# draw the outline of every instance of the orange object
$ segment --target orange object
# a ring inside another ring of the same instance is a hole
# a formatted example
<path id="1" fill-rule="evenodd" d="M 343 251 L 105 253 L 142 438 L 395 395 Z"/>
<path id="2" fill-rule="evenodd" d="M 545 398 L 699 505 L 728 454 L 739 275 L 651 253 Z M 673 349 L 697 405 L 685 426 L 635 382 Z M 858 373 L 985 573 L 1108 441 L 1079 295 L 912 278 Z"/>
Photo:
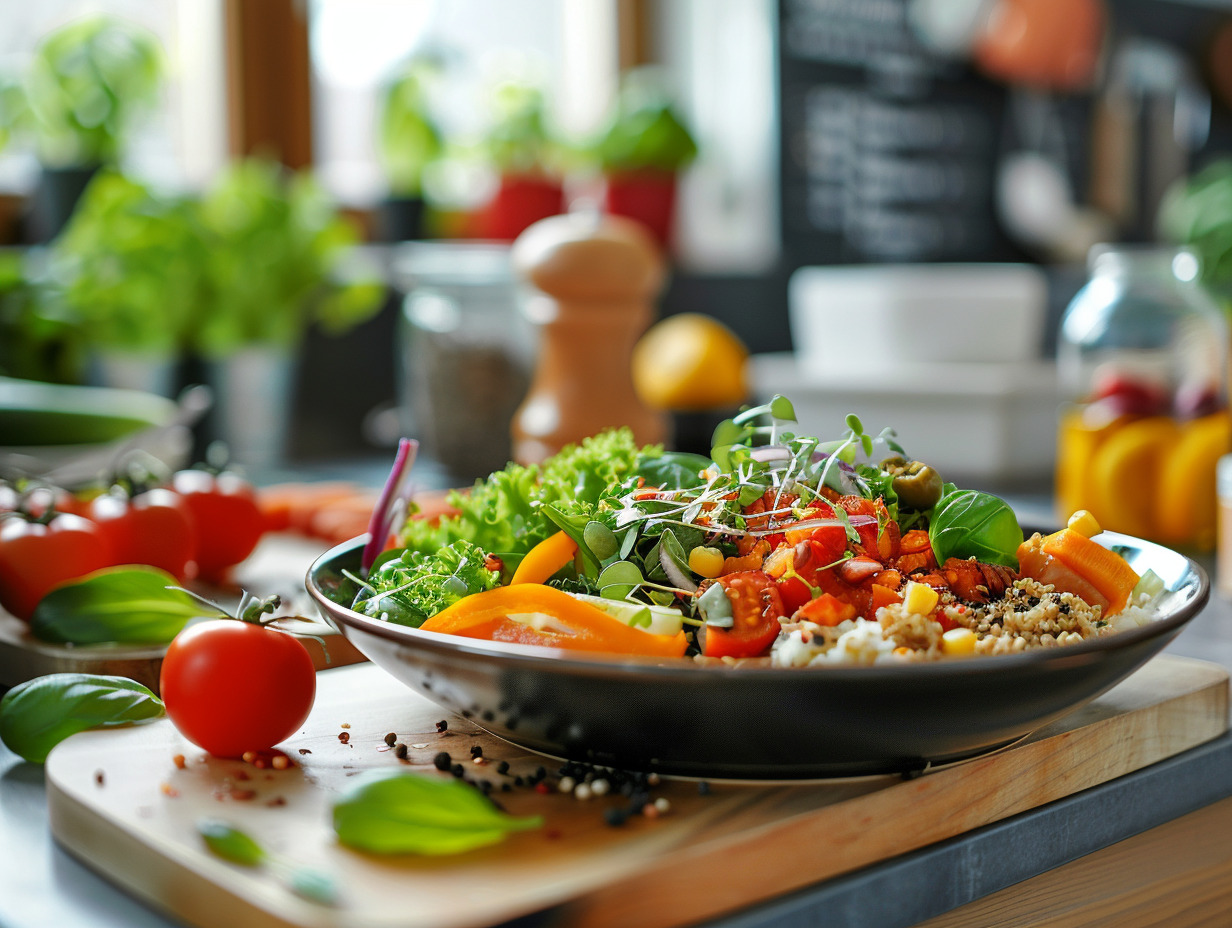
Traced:
<path id="1" fill-rule="evenodd" d="M 532 583 L 542 584 L 573 559 L 578 550 L 578 545 L 567 533 L 561 530 L 535 545 L 524 557 L 515 569 L 510 584 Z"/>
<path id="2" fill-rule="evenodd" d="M 974 58 L 979 68 L 993 78 L 1030 87 L 1060 90 L 1080 90 L 1090 86 L 1095 77 L 1104 39 L 1107 16 L 1101 0 L 996 0 L 974 42 Z"/>
<path id="3" fill-rule="evenodd" d="M 500 587 L 466 597 L 424 622 L 421 630 L 481 639 L 536 645 L 561 649 L 662 657 L 682 657 L 688 644 L 683 631 L 673 636 L 654 635 L 629 626 L 596 608 L 554 588 L 536 584 L 524 583 Z M 512 620 L 509 615 L 540 614 L 550 617 L 550 622 L 529 624 Z"/>
<path id="4" fill-rule="evenodd" d="M 1141 578 L 1122 557 L 1083 535 L 1070 529 L 1065 529 L 1044 538 L 1042 549 L 1043 553 L 1057 560 L 1092 585 L 1110 603 L 1104 615 L 1113 615 L 1125 607 L 1130 593 Z"/>
<path id="5" fill-rule="evenodd" d="M 793 620 L 806 620 L 819 625 L 833 627 L 857 616 L 855 607 L 828 593 L 822 593 L 799 608 L 793 616 Z"/>

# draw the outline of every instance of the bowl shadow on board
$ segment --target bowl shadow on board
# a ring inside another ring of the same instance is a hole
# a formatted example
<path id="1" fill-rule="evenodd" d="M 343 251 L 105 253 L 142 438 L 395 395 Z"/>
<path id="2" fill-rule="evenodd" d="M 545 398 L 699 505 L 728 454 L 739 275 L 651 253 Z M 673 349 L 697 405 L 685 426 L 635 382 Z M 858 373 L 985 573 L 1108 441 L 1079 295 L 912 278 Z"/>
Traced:
<path id="1" fill-rule="evenodd" d="M 357 573 L 364 536 L 322 554 L 309 570 L 305 583 L 323 616 L 374 663 L 423 696 L 513 744 L 544 754 L 607 766 L 705 778 L 801 779 L 913 773 L 1001 748 L 1095 699 L 1159 653 L 1201 609 L 1209 596 L 1208 576 L 1192 559 L 1157 544 L 1108 532 L 1099 540 L 1123 555 L 1139 573 L 1152 568 L 1168 587 L 1155 616 L 1147 625 L 1070 646 L 994 657 L 904 665 L 776 669 L 765 666 L 704 666 L 687 658 L 657 659 L 575 654 L 531 646 L 508 645 L 421 631 L 367 617 L 348 608 L 357 588 L 342 572 Z"/>

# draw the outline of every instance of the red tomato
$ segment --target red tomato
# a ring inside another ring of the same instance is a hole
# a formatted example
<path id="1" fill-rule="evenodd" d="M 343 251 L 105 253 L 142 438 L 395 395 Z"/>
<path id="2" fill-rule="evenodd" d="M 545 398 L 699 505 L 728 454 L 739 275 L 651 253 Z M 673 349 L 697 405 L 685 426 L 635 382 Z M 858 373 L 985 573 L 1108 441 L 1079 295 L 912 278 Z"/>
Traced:
<path id="1" fill-rule="evenodd" d="M 0 520 L 0 605 L 21 620 L 28 621 L 41 598 L 54 587 L 114 563 L 108 544 L 94 523 L 73 514 L 55 514 L 46 524 L 17 513 Z"/>
<path id="2" fill-rule="evenodd" d="M 833 627 L 856 616 L 856 611 L 853 606 L 828 593 L 821 593 L 818 597 L 805 604 L 793 615 L 793 619 L 805 619 L 819 625 Z"/>
<path id="3" fill-rule="evenodd" d="M 718 578 L 732 606 L 734 621 L 733 627 L 726 629 L 703 625 L 702 654 L 714 657 L 750 657 L 759 656 L 768 649 L 778 635 L 780 628 L 779 618 L 784 612 L 782 600 L 773 580 L 762 571 L 757 570 L 729 574 Z"/>
<path id="4" fill-rule="evenodd" d="M 173 476 L 173 490 L 183 498 L 191 514 L 196 538 L 196 559 L 200 578 L 208 580 L 219 580 L 226 569 L 239 563 L 252 553 L 264 532 L 264 522 L 253 486 L 236 474 L 222 473 L 217 475 L 201 470 L 183 470 Z"/>
<path id="5" fill-rule="evenodd" d="M 160 672 L 160 693 L 171 721 L 186 738 L 217 757 L 241 757 L 245 752 L 265 750 L 294 735 L 307 718 L 315 697 L 315 673 L 312 660 L 305 646 L 293 636 L 255 623 L 220 618 L 187 627 L 169 646 Z"/>
<path id="6" fill-rule="evenodd" d="M 190 566 L 194 561 L 196 546 L 192 517 L 183 498 L 166 489 L 154 488 L 130 498 L 123 493 L 108 493 L 95 498 L 88 514 L 108 540 L 115 563 L 149 565 L 165 570 L 182 582 L 195 572 Z"/>

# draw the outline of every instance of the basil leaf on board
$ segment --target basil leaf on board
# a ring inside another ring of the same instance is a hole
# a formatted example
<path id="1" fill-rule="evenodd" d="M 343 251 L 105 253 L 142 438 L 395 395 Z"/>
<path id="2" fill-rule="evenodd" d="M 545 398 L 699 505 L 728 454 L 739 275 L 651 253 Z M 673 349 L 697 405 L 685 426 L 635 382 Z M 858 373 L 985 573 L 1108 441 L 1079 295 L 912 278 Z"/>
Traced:
<path id="1" fill-rule="evenodd" d="M 1000 498 L 975 490 L 958 490 L 947 484 L 947 491 L 932 510 L 929 528 L 929 538 L 938 564 L 951 557 L 963 559 L 974 557 L 979 561 L 1018 569 L 1017 549 L 1023 540 L 1022 531 L 1010 506 Z"/>
<path id="2" fill-rule="evenodd" d="M 381 770 L 360 779 L 344 792 L 333 808 L 333 825 L 339 841 L 346 846 L 371 853 L 441 855 L 460 853 L 499 842 L 512 832 L 534 829 L 542 825 L 542 817 L 517 818 L 502 812 L 474 788 L 458 780 L 443 780 L 395 770 Z"/>
<path id="3" fill-rule="evenodd" d="M 78 732 L 95 728 L 112 727 L 159 718 L 165 714 L 162 701 L 147 688 L 128 678 L 77 673 L 61 673 L 38 677 L 20 684 L 9 691 L 0 702 L 0 740 L 23 759 L 33 763 L 43 763 L 51 749 L 62 740 Z"/>
<path id="4" fill-rule="evenodd" d="M 209 850 L 218 857 L 243 866 L 256 867 L 266 859 L 266 852 L 251 836 L 223 821 L 216 819 L 203 819 L 197 823 L 197 830 Z"/>
<path id="5" fill-rule="evenodd" d="M 40 640 L 56 643 L 89 644 L 114 643 L 137 644 L 167 644 L 182 630 L 189 620 L 202 616 L 203 606 L 183 591 L 167 588 L 178 583 L 170 574 L 151 567 L 127 566 L 102 569 L 52 590 L 38 603 L 30 623 L 31 633 Z"/>

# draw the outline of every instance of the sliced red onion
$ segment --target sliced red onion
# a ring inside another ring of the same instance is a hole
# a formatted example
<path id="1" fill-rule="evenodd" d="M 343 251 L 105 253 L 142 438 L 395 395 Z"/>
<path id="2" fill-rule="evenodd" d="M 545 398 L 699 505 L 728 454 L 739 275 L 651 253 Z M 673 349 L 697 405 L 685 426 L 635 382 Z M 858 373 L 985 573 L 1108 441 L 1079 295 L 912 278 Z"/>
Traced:
<path id="1" fill-rule="evenodd" d="M 409 506 L 411 494 L 409 476 L 417 454 L 418 442 L 412 439 L 402 438 L 399 444 L 392 470 L 382 490 L 369 523 L 369 538 L 362 553 L 361 568 L 365 575 L 383 550 L 391 534 L 400 530 L 405 521 Z"/>
<path id="2" fill-rule="evenodd" d="M 697 585 L 680 567 L 670 555 L 665 545 L 660 546 L 659 560 L 670 582 L 675 588 L 685 590 L 689 592 L 697 592 Z"/>

